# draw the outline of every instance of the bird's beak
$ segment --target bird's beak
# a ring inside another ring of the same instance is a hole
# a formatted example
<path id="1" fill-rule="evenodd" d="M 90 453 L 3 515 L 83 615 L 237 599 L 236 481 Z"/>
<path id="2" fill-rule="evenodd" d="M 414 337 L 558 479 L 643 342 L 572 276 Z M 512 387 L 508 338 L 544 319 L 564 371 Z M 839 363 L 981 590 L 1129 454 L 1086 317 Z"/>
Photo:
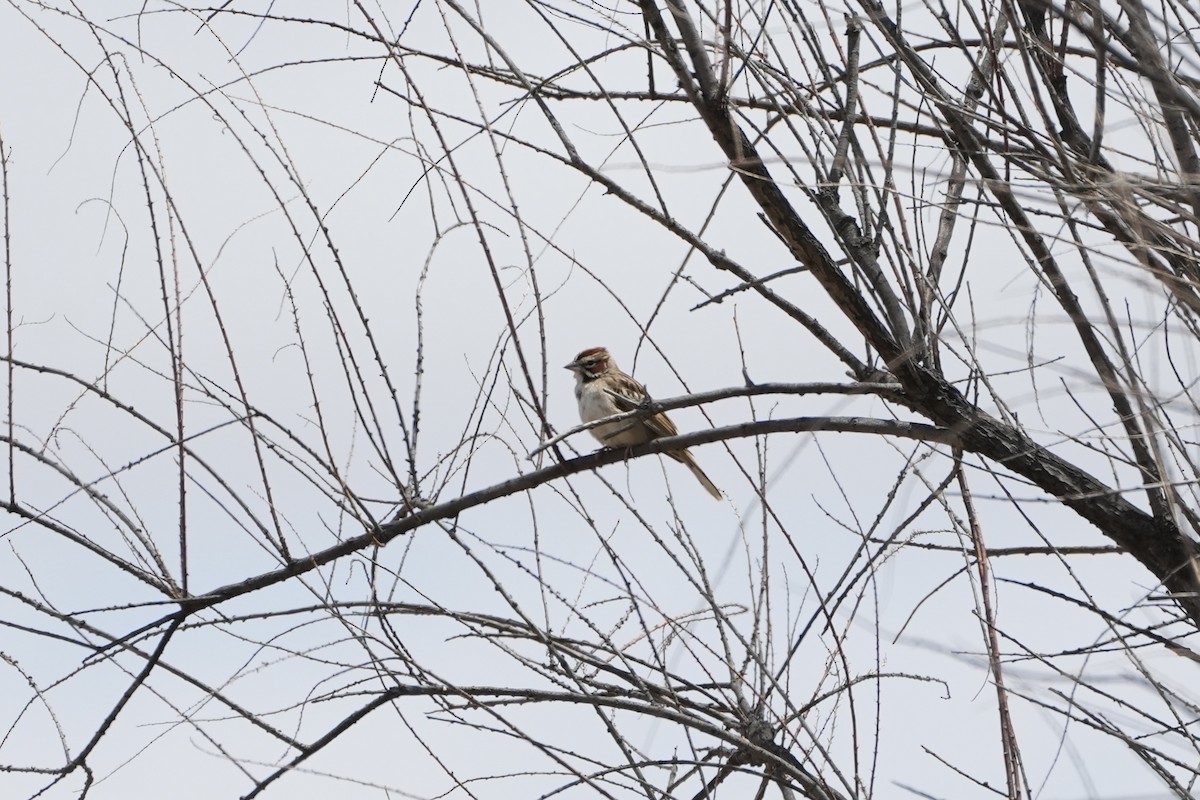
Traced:
<path id="1" fill-rule="evenodd" d="M 565 369 L 572 370 L 576 369 L 579 365 L 578 361 L 573 361 L 564 366 Z"/>

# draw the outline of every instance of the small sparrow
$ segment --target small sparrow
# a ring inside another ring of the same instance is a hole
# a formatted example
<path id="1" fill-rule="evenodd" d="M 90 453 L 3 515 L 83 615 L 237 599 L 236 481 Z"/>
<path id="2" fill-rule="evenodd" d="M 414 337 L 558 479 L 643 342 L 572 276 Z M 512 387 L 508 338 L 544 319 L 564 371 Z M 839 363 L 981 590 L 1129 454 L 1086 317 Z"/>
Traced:
<path id="1" fill-rule="evenodd" d="M 628 411 L 650 399 L 646 388 L 635 379 L 621 371 L 605 347 L 595 347 L 580 352 L 573 361 L 564 366 L 575 374 L 576 380 L 575 392 L 582 421 L 586 423 Z M 611 448 L 629 448 L 656 438 L 676 435 L 678 431 L 670 419 L 662 412 L 645 418 L 631 418 L 597 426 L 589 430 L 604 445 Z M 721 492 L 696 463 L 687 448 L 669 451 L 665 454 L 686 465 L 700 483 L 714 498 L 722 499 Z M 621 403 L 613 394 L 629 399 L 627 403 Z"/>

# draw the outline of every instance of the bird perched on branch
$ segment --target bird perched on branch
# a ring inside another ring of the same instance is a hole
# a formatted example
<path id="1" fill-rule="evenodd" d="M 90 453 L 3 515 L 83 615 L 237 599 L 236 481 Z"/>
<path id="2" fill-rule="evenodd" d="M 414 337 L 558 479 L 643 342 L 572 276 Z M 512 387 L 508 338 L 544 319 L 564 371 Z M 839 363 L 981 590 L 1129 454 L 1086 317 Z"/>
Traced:
<path id="1" fill-rule="evenodd" d="M 601 346 L 581 351 L 573 361 L 564 366 L 575 374 L 576 382 L 575 392 L 582 421 L 586 423 L 631 410 L 647 403 L 649 396 L 645 386 L 619 369 L 607 350 Z M 644 417 L 634 417 L 597 426 L 591 429 L 591 433 L 604 445 L 611 448 L 630 448 L 657 438 L 677 435 L 677 429 L 664 412 Z M 718 499 L 722 498 L 721 492 L 696 463 L 689 451 L 685 449 L 666 451 L 668 456 L 686 465 L 709 494 Z"/>

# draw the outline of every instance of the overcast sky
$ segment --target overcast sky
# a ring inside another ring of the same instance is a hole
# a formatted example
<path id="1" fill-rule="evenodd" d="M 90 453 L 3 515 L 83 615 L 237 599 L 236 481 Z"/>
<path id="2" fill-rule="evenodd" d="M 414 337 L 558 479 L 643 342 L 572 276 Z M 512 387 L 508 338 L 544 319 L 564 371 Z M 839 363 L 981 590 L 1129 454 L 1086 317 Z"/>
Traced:
<path id="1" fill-rule="evenodd" d="M 60 374 L 17 369 L 12 391 L 17 498 L 64 529 L 60 534 L 12 515 L 0 539 L 0 585 L 119 637 L 175 608 L 161 590 L 100 554 L 107 551 L 155 574 L 154 554 L 182 581 L 173 337 L 183 358 L 183 427 L 192 447 L 185 505 L 188 591 L 196 595 L 279 568 L 278 530 L 296 557 L 362 533 L 340 481 L 380 520 L 400 502 L 391 468 L 407 479 L 404 434 L 416 425 L 416 468 L 426 500 L 440 501 L 529 472 L 540 433 L 508 324 L 513 319 L 533 384 L 558 432 L 577 423 L 572 377 L 561 367 L 583 348 L 604 345 L 659 398 L 753 382 L 848 382 L 844 368 L 786 318 L 749 293 L 694 308 L 737 281 L 568 166 L 506 137 L 565 152 L 535 103 L 446 64 L 409 54 L 403 73 L 376 41 L 361 8 L 314 2 L 234 4 L 292 20 L 185 13 L 171 4 L 85 3 L 75 9 L 14 0 L 0 4 L 0 130 L 7 157 L 8 226 L 14 357 Z M 825 433 L 705 445 L 694 454 L 729 500 L 714 503 L 676 462 L 652 457 L 614 465 L 582 475 L 467 512 L 452 534 L 436 526 L 224 605 L 204 618 L 297 609 L 293 615 L 188 630 L 170 643 L 163 662 L 224 691 L 300 741 L 312 741 L 383 684 L 360 636 L 382 636 L 349 604 L 337 614 L 299 609 L 380 599 L 532 620 L 559 634 L 642 645 L 618 598 L 631 590 L 714 650 L 655 631 L 666 662 L 702 682 L 722 657 L 684 540 L 738 631 L 777 666 L 847 570 L 858 572 L 864 535 L 959 543 L 938 503 L 909 519 L 949 465 L 917 444 Z M 872 671 L 893 677 L 807 711 L 803 722 L 865 796 L 984 794 L 938 761 L 1002 787 L 995 698 L 963 554 L 889 556 L 833 615 L 833 631 L 818 622 L 784 672 L 791 710 Z M 630 100 L 621 113 L 639 124 L 636 150 L 604 102 L 554 104 L 583 160 L 762 277 L 795 264 L 761 221 L 709 135 L 677 106 Z M 535 796 L 565 782 L 552 761 L 508 736 L 467 727 L 416 698 L 377 712 L 272 791 L 286 797 L 468 797 L 454 779 L 528 772 L 470 788 L 472 797 Z M 96 797 L 236 798 L 295 753 L 162 668 L 138 692 L 90 757 Z M 53 768 L 79 752 L 146 661 L 128 654 L 103 662 L 73 641 L 99 642 L 10 597 L 0 605 L 0 767 Z M 1078 379 L 1079 345 L 1052 321 L 1032 335 L 1044 296 L 1001 230 L 980 226 L 969 297 L 980 355 L 1025 422 L 1049 437 L 1080 434 L 1079 397 L 1109 413 L 1099 387 Z M 998 588 L 1000 614 L 1023 638 L 1006 649 L 1039 652 L 1093 645 L 1107 630 L 1029 586 L 1081 587 L 1123 609 L 1153 590 L 1146 573 L 1108 554 L 1064 565 L 1017 556 L 994 560 L 997 577 L 1026 583 Z M 1141 796 L 1154 783 L 1123 749 L 1027 702 L 1014 705 L 1033 793 L 1046 798 Z M 644 34 L 632 4 L 617 4 L 605 29 L 554 18 L 567 43 L 523 3 L 497 2 L 471 12 L 528 73 L 546 75 Z M 417 615 L 395 621 L 411 659 L 447 683 L 544 686 L 531 669 L 462 625 Z M 1024 488 L 1031 526 L 986 473 L 974 473 L 990 547 L 1033 545 L 1044 531 L 1059 545 L 1107 543 L 1076 516 Z M 368 9 L 406 48 L 500 65 L 447 6 L 406 4 Z M 892 414 L 871 397 L 816 396 L 721 403 L 672 413 L 681 431 L 771 417 Z M 625 762 L 595 718 L 541 707 L 502 713 L 565 749 Z M 945 178 L 946 154 L 908 146 L 900 154 L 908 214 L 933 220 L 939 210 L 906 197 Z M 632 743 L 650 759 L 701 756 L 673 725 L 630 721 Z M 808 274 L 780 279 L 776 288 L 845 337 L 849 330 Z M 612 87 L 646 88 L 646 54 L 632 50 L 595 62 L 596 77 Z M 1009 688 L 1036 694 L 1075 688 L 1067 678 L 1014 658 Z M 1126 654 L 1060 660 L 1089 675 L 1132 681 Z M 0 771 L 0 795 L 28 797 L 50 781 L 45 774 Z M 1100 269 L 1133 296 L 1140 280 L 1100 258 Z M 43 797 L 76 797 L 84 779 L 78 771 Z M 770 514 L 753 490 L 760 464 L 770 478 Z M 1053 364 L 1039 385 L 1022 371 L 1031 357 Z M 244 423 L 244 400 L 256 409 L 257 448 Z M 452 117 L 489 121 L 492 138 Z M 566 84 L 589 90 L 592 79 L 579 69 Z M 596 448 L 586 433 L 568 442 L 580 453 Z M 436 130 L 413 102 L 440 109 Z M 1156 312 L 1151 302 L 1130 311 L 1139 324 Z M 816 210 L 792 187 L 788 193 L 816 221 Z M 589 5 L 577 11 L 598 24 L 606 13 Z M 326 694 L 351 688 L 364 694 L 327 702 Z M 66 642 L 10 626 L 57 632 Z"/>

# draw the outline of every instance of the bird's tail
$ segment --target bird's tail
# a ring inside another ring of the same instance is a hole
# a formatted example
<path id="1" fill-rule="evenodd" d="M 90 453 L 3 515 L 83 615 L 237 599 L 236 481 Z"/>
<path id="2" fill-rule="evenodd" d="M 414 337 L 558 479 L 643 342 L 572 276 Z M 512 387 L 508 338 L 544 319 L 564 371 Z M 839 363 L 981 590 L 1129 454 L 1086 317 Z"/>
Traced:
<path id="1" fill-rule="evenodd" d="M 723 496 L 721 492 L 694 460 L 689 451 L 683 450 L 681 451 L 673 451 L 669 453 L 670 456 L 686 465 L 699 482 L 711 496 L 718 500 L 722 500 Z"/>

